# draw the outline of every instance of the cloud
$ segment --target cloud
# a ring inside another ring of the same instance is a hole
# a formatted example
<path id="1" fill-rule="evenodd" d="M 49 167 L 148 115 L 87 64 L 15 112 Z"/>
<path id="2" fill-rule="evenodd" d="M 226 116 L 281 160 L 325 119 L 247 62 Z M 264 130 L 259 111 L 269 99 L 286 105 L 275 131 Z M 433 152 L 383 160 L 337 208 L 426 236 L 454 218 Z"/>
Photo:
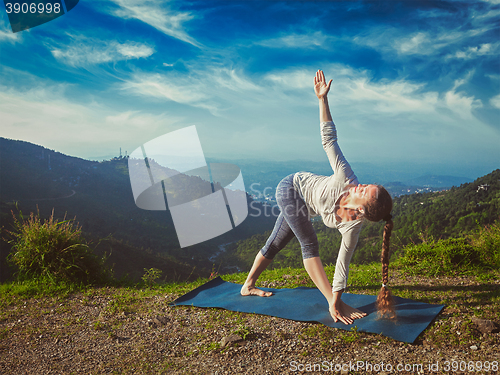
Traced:
<path id="1" fill-rule="evenodd" d="M 400 54 L 426 54 L 430 53 L 431 49 L 426 48 L 427 43 L 428 39 L 428 35 L 422 32 L 418 32 L 409 36 L 410 37 L 405 37 L 400 39 L 395 42 L 394 47 Z"/>
<path id="2" fill-rule="evenodd" d="M 405 29 L 385 26 L 375 26 L 353 37 L 352 41 L 356 44 L 363 46 L 367 46 L 381 52 L 387 58 L 391 58 L 395 55 L 428 55 L 432 54 L 438 49 L 442 47 L 442 43 L 440 43 L 427 32 L 407 33 Z"/>
<path id="3" fill-rule="evenodd" d="M 212 114 L 216 114 L 218 110 L 218 106 L 214 104 L 207 92 L 209 91 L 207 82 L 193 76 L 163 75 L 156 73 L 137 73 L 130 79 L 119 85 L 122 93 L 167 100 L 196 107 L 208 109 Z"/>
<path id="4" fill-rule="evenodd" d="M 21 33 L 13 33 L 11 29 L 4 24 L 0 18 L 0 43 L 4 41 L 9 42 L 13 44 L 22 40 Z"/>
<path id="5" fill-rule="evenodd" d="M 246 77 L 242 73 L 232 69 L 215 66 L 207 66 L 201 63 L 202 66 L 192 67 L 189 73 L 181 75 L 174 71 L 163 74 L 155 73 L 137 73 L 118 86 L 120 90 L 124 95 L 136 95 L 146 97 L 153 97 L 157 99 L 162 99 L 208 110 L 213 116 L 220 116 L 230 102 L 234 101 L 234 93 L 244 94 L 238 102 L 239 105 L 253 100 L 262 94 L 262 88 L 257 84 Z"/>
<path id="6" fill-rule="evenodd" d="M 151 56 L 155 52 L 153 48 L 143 44 L 135 44 L 127 43 L 125 44 L 117 44 L 116 47 L 117 52 L 123 56 L 128 59 L 131 58 L 143 58 Z"/>
<path id="7" fill-rule="evenodd" d="M 132 150 L 139 144 L 175 128 L 177 122 L 182 121 L 181 117 L 163 114 L 156 115 L 135 111 L 126 110 L 122 112 L 118 110 L 109 108 L 100 102 L 81 103 L 70 100 L 66 97 L 67 85 L 55 84 L 48 84 L 39 80 L 33 89 L 19 90 L 0 85 L 0 118 L 2 118 L 2 137 L 14 139 L 20 139 L 47 147 L 73 156 L 88 157 L 118 154 L 117 150 L 121 147 L 125 150 Z"/>
<path id="8" fill-rule="evenodd" d="M 311 71 L 304 69 L 297 70 L 293 69 L 288 71 L 276 72 L 266 74 L 264 78 L 269 81 L 275 85 L 279 85 L 287 89 L 298 89 L 311 88 L 313 80 L 311 77 Z"/>
<path id="9" fill-rule="evenodd" d="M 120 43 L 114 40 L 101 40 L 93 38 L 81 36 L 72 36 L 72 40 L 70 44 L 63 47 L 47 45 L 54 57 L 65 64 L 75 67 L 81 67 L 106 63 L 115 61 L 144 58 L 151 56 L 155 52 L 154 48 L 142 43 L 130 42 Z"/>
<path id="10" fill-rule="evenodd" d="M 476 99 L 472 96 L 468 96 L 465 92 L 457 92 L 455 88 L 448 91 L 444 94 L 444 102 L 442 106 L 447 109 L 451 110 L 461 121 L 466 120 L 477 120 L 473 114 L 473 111 L 483 106 L 480 100 Z"/>
<path id="11" fill-rule="evenodd" d="M 327 48 L 329 43 L 333 38 L 333 37 L 326 35 L 319 31 L 318 32 L 303 34 L 299 34 L 295 33 L 284 35 L 280 37 L 267 39 L 255 42 L 254 44 L 263 46 L 271 48 L 297 48 L 304 49 Z"/>
<path id="12" fill-rule="evenodd" d="M 205 90 L 200 90 L 195 88 L 196 85 L 187 85 L 187 79 L 181 77 L 171 78 L 165 75 L 161 75 L 157 73 L 145 73 L 141 74 L 137 74 L 130 80 L 122 84 L 121 88 L 127 92 L 131 92 L 135 94 L 159 98 L 163 98 L 180 103 L 196 103 L 207 99 L 208 97 L 202 92 Z"/>
<path id="13" fill-rule="evenodd" d="M 500 9 L 496 8 L 497 9 L 490 9 L 485 13 L 476 12 L 472 18 L 472 22 L 475 24 L 484 22 L 486 20 L 491 19 L 494 24 L 500 15 Z M 498 0 L 496 4 L 500 4 L 500 0 Z"/>
<path id="14" fill-rule="evenodd" d="M 277 70 L 251 78 L 233 69 L 204 66 L 206 72 L 201 67 L 193 68 L 189 74 L 181 75 L 171 72 L 165 74 L 139 73 L 120 85 L 121 92 L 127 95 L 135 95 L 170 101 L 208 110 L 212 115 L 230 117 L 239 114 L 258 111 L 264 116 L 275 108 L 314 108 L 318 104 L 311 88 L 315 71 L 306 67 Z M 359 70 L 343 64 L 332 64 L 324 68 L 326 73 L 333 72 L 329 78 L 334 79 L 330 96 L 332 103 L 343 108 L 339 116 L 356 120 L 359 128 L 368 128 L 372 125 L 370 118 L 392 119 L 408 126 L 411 133 L 414 129 L 409 125 L 420 121 L 421 127 L 425 127 L 429 118 L 446 123 L 450 127 L 466 127 L 466 121 L 480 122 L 473 113 L 483 106 L 480 100 L 460 89 L 474 74 L 468 73 L 464 78 L 455 80 L 452 86 L 440 92 L 428 89 L 425 83 L 413 82 L 402 78 L 374 81 L 369 70 Z M 237 101 L 233 100 L 236 92 L 239 96 Z"/>
<path id="15" fill-rule="evenodd" d="M 455 80 L 453 86 L 441 93 L 427 89 L 426 84 L 407 81 L 403 78 L 392 80 L 385 79 L 380 81 L 372 81 L 368 72 L 344 69 L 344 73 L 335 81 L 332 89 L 334 98 L 349 107 L 356 107 L 355 113 L 369 113 L 391 117 L 400 116 L 423 117 L 433 116 L 443 122 L 460 127 L 470 121 L 480 122 L 474 115 L 474 111 L 482 107 L 481 101 L 463 91 L 459 91 L 460 87 L 469 82 L 473 75 L 472 71 L 466 74 L 464 78 Z"/>
<path id="16" fill-rule="evenodd" d="M 343 95 L 345 100 L 359 101 L 365 105 L 372 105 L 371 110 L 377 112 L 382 112 L 392 116 L 403 113 L 409 113 L 417 111 L 421 113 L 430 112 L 437 101 L 437 93 L 431 92 L 425 92 L 423 84 L 417 84 L 408 82 L 403 79 L 392 81 L 385 80 L 380 82 L 372 82 L 365 75 L 360 77 L 354 77 L 348 81 L 342 81 L 338 83 L 346 88 L 343 90 L 339 90 L 339 95 Z"/>
<path id="17" fill-rule="evenodd" d="M 499 42 L 493 44 L 489 43 L 485 43 L 475 47 L 468 47 L 467 49 L 458 51 L 453 54 L 446 55 L 446 58 L 451 59 L 449 58 L 464 59 L 472 59 L 477 58 L 483 56 L 490 55 L 488 56 L 496 55 L 499 48 L 500 44 Z"/>
<path id="18" fill-rule="evenodd" d="M 377 26 L 372 29 L 360 35 L 354 37 L 352 41 L 357 44 L 370 47 L 378 51 L 382 52 L 386 60 L 395 56 L 403 56 L 418 55 L 427 56 L 436 54 L 442 49 L 459 42 L 467 37 L 467 33 L 447 30 L 446 33 L 440 34 L 438 30 L 430 31 L 421 31 L 407 34 L 405 29 L 383 26 Z"/>
<path id="19" fill-rule="evenodd" d="M 343 64 L 333 64 L 323 68 L 328 79 L 334 79 L 329 97 L 334 117 L 350 126 L 349 131 L 373 132 L 374 127 L 392 128 L 395 133 L 406 133 L 406 137 L 426 134 L 435 134 L 438 125 L 440 134 L 445 134 L 445 129 L 451 133 L 459 131 L 474 138 L 481 134 L 491 135 L 489 128 L 475 116 L 475 111 L 483 106 L 482 101 L 460 89 L 473 78 L 473 72 L 467 73 L 463 78 L 455 80 L 452 86 L 440 92 L 429 89 L 426 83 L 413 82 L 402 78 L 373 81 L 370 71 L 358 70 Z M 276 91 L 290 89 L 304 92 L 304 99 L 312 96 L 305 94 L 304 88 L 312 87 L 312 77 L 315 71 L 301 68 L 296 70 L 276 71 L 265 77 L 276 86 Z M 304 102 L 317 105 L 315 98 L 304 100 Z M 492 101 L 497 104 L 498 98 Z M 498 135 L 490 139 L 498 139 Z M 366 139 L 365 133 L 362 139 Z"/>
<path id="20" fill-rule="evenodd" d="M 490 99 L 490 101 L 489 101 L 492 106 L 497 108 L 500 109 L 500 94 L 499 94 Z"/>
<path id="21" fill-rule="evenodd" d="M 417 111 L 430 111 L 432 107 L 437 101 L 438 94 L 434 92 L 425 92 L 425 84 L 408 82 L 403 79 L 391 80 L 385 80 L 378 82 L 372 81 L 369 70 L 358 70 L 343 64 L 331 64 L 324 68 L 327 79 L 333 79 L 330 95 L 333 101 L 340 103 L 348 109 L 353 108 L 362 103 L 354 112 L 365 111 L 361 108 L 372 105 L 366 110 L 393 114 Z M 315 96 L 311 95 L 315 70 L 305 68 L 275 71 L 263 77 L 275 86 L 276 91 L 293 90 L 304 93 L 308 97 L 316 104 Z"/>
<path id="22" fill-rule="evenodd" d="M 500 80 L 500 74 L 486 74 L 486 77 L 490 78 L 492 80 Z"/>
<path id="23" fill-rule="evenodd" d="M 257 90 L 258 91 L 262 89 L 255 83 L 245 77 L 243 73 L 238 72 L 234 69 L 212 67 L 209 71 L 209 75 L 217 85 L 222 88 L 227 88 L 233 91 L 240 92 L 253 91 Z"/>
<path id="24" fill-rule="evenodd" d="M 457 81 L 442 93 L 428 89 L 426 84 L 409 82 L 401 78 L 394 80 L 371 81 L 369 75 L 353 71 L 355 75 L 336 78 L 334 84 L 330 102 L 334 116 L 344 127 L 346 150 L 356 158 L 365 157 L 371 153 L 381 158 L 391 158 L 391 155 L 400 155 L 401 160 L 411 158 L 430 161 L 437 157 L 442 161 L 450 161 L 463 160 L 466 154 L 462 151 L 479 148 L 494 155 L 498 155 L 497 145 L 500 140 L 498 131 L 484 123 L 476 115 L 476 111 L 483 106 L 482 102 L 469 93 L 459 90 L 469 77 Z M 354 146 L 358 151 L 352 151 Z"/>
<path id="25" fill-rule="evenodd" d="M 457 51 L 447 54 L 447 58 L 460 58 L 465 59 L 494 54 L 498 46 L 496 39 L 488 42 L 492 30 L 497 28 L 496 20 L 500 14 L 500 10 L 483 7 L 472 7 L 459 16 L 464 18 L 454 27 L 447 26 L 457 17 L 457 13 L 434 9 L 426 10 L 419 10 L 416 14 L 423 24 L 417 32 L 403 27 L 396 27 L 385 25 L 378 25 L 369 27 L 362 32 L 352 37 L 352 41 L 358 45 L 367 46 L 381 52 L 386 59 L 416 55 L 425 56 L 435 56 L 441 60 L 442 53 L 452 50 Z M 485 42 L 480 44 L 476 43 L 480 36 Z M 471 47 L 464 47 L 464 45 L 474 45 Z"/>
<path id="26" fill-rule="evenodd" d="M 67 73 L 78 67 L 93 67 L 62 76 L 75 85 L 63 86 L 4 77 L 0 81 L 16 89 L 1 93 L 0 118 L 6 118 L 8 133 L 74 154 L 70 147 L 79 147 L 77 137 L 88 148 L 127 146 L 150 135 L 154 138 L 164 122 L 169 126 L 175 118 L 200 124 L 200 134 L 210 138 L 214 156 L 231 148 L 234 155 L 251 155 L 269 158 L 281 153 L 287 158 L 324 158 L 320 143 L 314 156 L 317 144 L 317 101 L 312 88 L 314 73 L 320 67 L 334 80 L 330 97 L 331 108 L 342 138 L 342 146 L 360 160 L 384 153 L 410 158 L 425 155 L 461 156 L 467 142 L 483 138 L 486 144 L 500 140 L 475 115 L 490 119 L 499 106 L 498 92 L 490 93 L 498 82 L 485 84 L 483 76 L 499 79 L 489 56 L 498 54 L 499 44 L 492 36 L 493 11 L 489 4 L 438 7 L 446 10 L 400 12 L 405 6 L 383 15 L 368 14 L 365 4 L 355 3 L 359 8 L 341 14 L 338 10 L 345 6 L 336 4 L 322 17 L 310 17 L 315 8 L 306 2 L 300 5 L 306 10 L 292 18 L 277 5 L 263 8 L 252 3 L 199 6 L 197 2 L 185 2 L 113 0 L 106 10 L 108 0 L 95 2 L 103 14 L 98 31 L 89 24 L 83 36 L 72 36 L 57 29 L 60 39 L 45 33 L 38 35 L 37 43 L 44 43 L 60 63 L 54 66 L 52 59 L 33 61 L 27 69 L 35 74 L 60 80 L 60 69 Z M 5 47 L 18 51 L 20 58 L 30 54 L 29 46 L 18 43 L 13 47 L 2 38 Z M 117 61 L 137 62 L 132 70 L 122 69 L 119 63 L 110 75 L 108 64 Z M 475 65 L 478 74 L 465 77 L 463 72 Z M 395 16 L 406 17 L 404 23 L 391 23 Z M 455 152 L 438 151 L 442 143 Z M 482 58 L 488 59 L 487 64 L 470 64 Z M 335 11 L 336 15 L 327 23 L 321 23 Z M 207 46 L 201 46 L 197 39 L 207 41 Z M 344 63 L 332 64 L 326 61 L 339 61 Z M 358 21 L 369 16 L 369 22 Z M 104 106 L 112 102 L 113 109 Z"/>
<path id="27" fill-rule="evenodd" d="M 193 19 L 194 17 L 190 12 L 181 12 L 173 10 L 166 6 L 167 2 L 148 0 L 139 1 L 133 0 L 111 0 L 120 7 L 112 11 L 115 16 L 126 19 L 136 19 L 149 25 L 161 32 L 172 37 L 200 48 L 201 44 L 199 43 L 184 30 L 184 24 Z"/>
<path id="28" fill-rule="evenodd" d="M 334 78 L 329 96 L 330 108 L 339 133 L 342 149 L 351 162 L 370 160 L 378 163 L 394 161 L 395 154 L 400 161 L 410 162 L 441 163 L 465 161 L 468 154 L 463 150 L 474 150 L 478 148 L 493 155 L 498 155 L 499 132 L 476 117 L 476 112 L 482 105 L 480 100 L 465 91 L 473 74 L 468 74 L 438 91 L 435 86 L 402 78 L 375 80 L 369 70 L 357 69 L 344 64 L 322 65 L 327 79 Z M 269 139 L 280 139 L 284 130 L 289 148 L 297 149 L 293 157 L 319 159 L 324 156 L 317 142 L 318 133 L 314 124 L 317 118 L 318 104 L 311 87 L 316 67 L 301 67 L 273 71 L 265 74 L 259 82 L 266 98 L 258 115 L 273 126 L 262 127 L 237 128 L 230 134 L 238 134 L 251 142 L 256 149 L 255 153 L 265 155 Z M 278 115 L 273 122 L 263 114 L 269 106 L 274 106 Z"/>

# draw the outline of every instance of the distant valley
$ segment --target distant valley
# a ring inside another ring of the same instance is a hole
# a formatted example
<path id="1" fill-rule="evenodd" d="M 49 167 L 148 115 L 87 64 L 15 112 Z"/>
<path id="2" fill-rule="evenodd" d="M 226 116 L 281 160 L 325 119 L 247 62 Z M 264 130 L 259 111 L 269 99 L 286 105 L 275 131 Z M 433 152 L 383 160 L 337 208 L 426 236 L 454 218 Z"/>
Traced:
<path id="1" fill-rule="evenodd" d="M 300 171 L 306 171 L 322 175 L 331 175 L 333 172 L 328 162 L 298 161 L 279 162 L 273 161 L 261 161 L 239 160 L 234 162 L 241 168 L 247 193 L 256 199 L 273 196 L 277 185 L 281 179 L 292 173 Z M 394 169 L 389 168 L 385 169 L 365 163 L 353 163 L 352 167 L 361 183 L 374 183 L 384 185 L 393 196 L 425 192 L 438 191 L 451 188 L 453 186 L 459 187 L 462 184 L 472 182 L 472 178 L 456 176 L 438 175 L 425 175 L 408 178 L 408 173 L 401 173 L 402 177 L 398 178 L 395 174 Z"/>

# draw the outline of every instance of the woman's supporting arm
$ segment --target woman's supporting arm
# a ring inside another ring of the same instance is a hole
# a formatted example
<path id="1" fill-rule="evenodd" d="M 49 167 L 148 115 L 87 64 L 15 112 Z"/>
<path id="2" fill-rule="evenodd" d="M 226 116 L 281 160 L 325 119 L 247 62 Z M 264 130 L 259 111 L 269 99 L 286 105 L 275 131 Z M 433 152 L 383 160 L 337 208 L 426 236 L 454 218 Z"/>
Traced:
<path id="1" fill-rule="evenodd" d="M 319 257 L 310 258 L 304 259 L 304 265 L 309 275 L 317 287 L 327 300 L 329 305 L 329 311 L 335 322 L 340 321 L 347 325 L 352 324 L 354 320 L 366 316 L 366 313 L 351 307 L 342 301 L 341 297 L 343 290 L 339 291 L 333 292 L 321 261 Z"/>

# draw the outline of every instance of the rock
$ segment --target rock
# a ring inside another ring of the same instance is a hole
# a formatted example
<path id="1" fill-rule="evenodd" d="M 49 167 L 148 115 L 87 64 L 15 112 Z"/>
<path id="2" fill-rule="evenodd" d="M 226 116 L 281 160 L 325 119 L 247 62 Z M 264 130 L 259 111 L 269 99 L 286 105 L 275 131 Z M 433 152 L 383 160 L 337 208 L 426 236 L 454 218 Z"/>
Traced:
<path id="1" fill-rule="evenodd" d="M 156 316 L 152 321 L 157 327 L 168 324 L 169 318 L 165 316 Z"/>
<path id="2" fill-rule="evenodd" d="M 475 345 L 473 345 L 469 347 L 471 348 L 469 349 L 473 350 L 477 350 L 479 348 Z"/>
<path id="3" fill-rule="evenodd" d="M 472 322 L 476 325 L 477 329 L 482 333 L 491 333 L 498 332 L 498 327 L 495 322 L 494 322 L 490 320 L 475 318 L 476 317 L 472 318 Z"/>
<path id="4" fill-rule="evenodd" d="M 242 337 L 236 334 L 232 334 L 230 335 L 225 337 L 221 340 L 220 345 L 223 349 L 226 345 L 240 341 L 244 340 L 243 339 Z"/>

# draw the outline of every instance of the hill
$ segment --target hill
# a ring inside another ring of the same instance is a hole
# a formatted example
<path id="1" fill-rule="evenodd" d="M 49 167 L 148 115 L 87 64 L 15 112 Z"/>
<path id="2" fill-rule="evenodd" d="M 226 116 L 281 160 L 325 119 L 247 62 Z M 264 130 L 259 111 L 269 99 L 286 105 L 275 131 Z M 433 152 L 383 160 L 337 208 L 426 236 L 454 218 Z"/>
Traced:
<path id="1" fill-rule="evenodd" d="M 460 236 L 461 234 L 493 223 L 500 218 L 500 168 L 470 183 L 466 183 L 445 191 L 418 193 L 403 195 L 393 198 L 393 212 L 394 228 L 391 240 L 391 251 L 395 260 L 401 253 L 405 245 L 412 243 L 418 243 L 432 238 L 441 239 Z M 374 223 L 365 221 L 352 262 L 362 264 L 367 264 L 380 259 L 383 226 L 384 222 Z M 221 258 L 221 262 L 236 264 L 242 269 L 249 269 L 254 258 L 256 251 L 262 247 L 270 233 L 268 231 L 228 246 L 226 251 Z M 320 256 L 325 264 L 335 264 L 341 239 L 339 232 L 335 229 L 326 227 L 319 218 L 313 223 L 320 245 Z M 298 243 L 294 238 L 275 258 L 270 267 L 300 267 L 302 263 L 300 247 Z"/>
<path id="2" fill-rule="evenodd" d="M 116 158 L 101 162 L 90 161 L 65 155 L 31 143 L 0 138 L 0 203 L 0 217 L 3 228 L 9 229 L 10 211 L 19 209 L 26 214 L 39 211 L 41 217 L 48 217 L 54 209 L 56 219 L 76 218 L 85 233 L 96 241 L 101 238 L 113 238 L 107 243 L 113 250 L 110 260 L 115 265 L 115 269 L 119 275 L 127 274 L 136 276 L 143 271 L 142 265 L 165 264 L 167 258 L 172 268 L 164 267 L 165 275 L 174 275 L 171 271 L 175 269 L 186 277 L 196 268 L 195 276 L 200 272 L 209 275 L 212 264 L 209 258 L 219 251 L 222 244 L 235 241 L 263 231 L 272 227 L 274 218 L 267 216 L 250 216 L 241 224 L 230 232 L 206 242 L 181 249 L 177 237 L 172 219 L 168 211 L 153 211 L 141 210 L 135 205 L 128 175 L 128 158 Z M 202 189 L 200 178 L 186 176 L 186 184 L 193 190 Z M 6 279 L 8 273 L 5 267 L 4 258 L 9 249 L 2 243 L 0 260 L 3 264 L 0 280 Z M 128 255 L 128 263 L 115 255 L 120 251 L 125 251 Z M 255 202 L 256 207 L 260 207 L 259 203 Z"/>

